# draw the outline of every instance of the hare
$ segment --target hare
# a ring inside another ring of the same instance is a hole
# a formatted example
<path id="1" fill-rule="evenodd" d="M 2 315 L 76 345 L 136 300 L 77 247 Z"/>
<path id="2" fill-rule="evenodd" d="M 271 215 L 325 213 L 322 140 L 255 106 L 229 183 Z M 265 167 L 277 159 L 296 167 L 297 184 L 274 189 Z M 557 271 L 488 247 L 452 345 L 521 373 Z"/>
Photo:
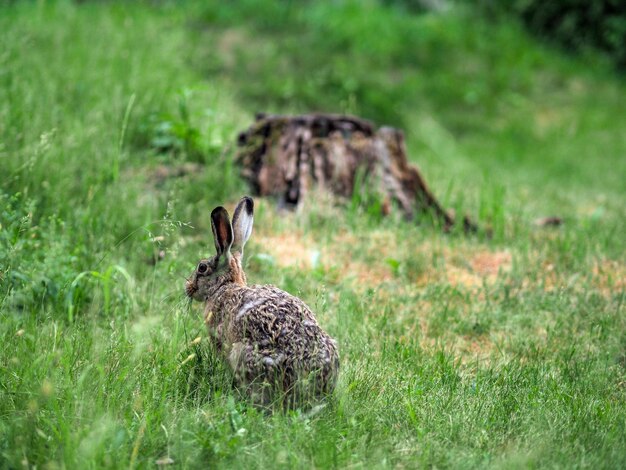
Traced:
<path id="1" fill-rule="evenodd" d="M 217 253 L 214 257 L 200 260 L 195 270 L 186 283 L 186 296 L 205 303 L 204 317 L 211 339 L 234 373 L 235 385 L 256 404 L 264 406 L 279 402 L 291 406 L 299 406 L 319 399 L 333 391 L 338 374 L 339 358 L 337 344 L 319 325 L 312 311 L 303 301 L 274 286 L 268 285 L 248 285 L 242 264 L 244 246 L 252 233 L 254 203 L 252 198 L 244 196 L 236 207 L 231 225 L 228 212 L 221 206 L 214 209 L 211 214 L 212 230 Z"/>

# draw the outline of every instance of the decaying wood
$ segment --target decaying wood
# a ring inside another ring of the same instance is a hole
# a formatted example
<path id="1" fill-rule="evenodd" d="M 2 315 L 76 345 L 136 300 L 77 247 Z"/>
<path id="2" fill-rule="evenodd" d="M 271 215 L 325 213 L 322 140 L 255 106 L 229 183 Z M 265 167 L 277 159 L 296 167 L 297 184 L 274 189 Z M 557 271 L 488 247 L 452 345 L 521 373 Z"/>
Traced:
<path id="1" fill-rule="evenodd" d="M 259 114 L 250 128 L 239 135 L 237 162 L 240 166 L 242 175 L 249 183 L 253 192 L 262 196 L 277 195 L 285 205 L 297 206 L 306 196 L 308 191 L 314 186 L 345 198 L 351 198 L 356 187 L 380 194 L 383 211 L 389 211 L 393 200 L 408 219 L 414 219 L 418 213 L 430 211 L 442 224 L 445 230 L 449 230 L 455 223 L 453 215 L 441 207 L 417 168 L 408 163 L 403 133 L 397 129 L 389 127 L 376 128 L 371 122 L 352 116 L 325 114 L 316 114 L 293 116 Z M 465 231 L 476 231 L 476 226 L 465 216 L 463 223 Z"/>

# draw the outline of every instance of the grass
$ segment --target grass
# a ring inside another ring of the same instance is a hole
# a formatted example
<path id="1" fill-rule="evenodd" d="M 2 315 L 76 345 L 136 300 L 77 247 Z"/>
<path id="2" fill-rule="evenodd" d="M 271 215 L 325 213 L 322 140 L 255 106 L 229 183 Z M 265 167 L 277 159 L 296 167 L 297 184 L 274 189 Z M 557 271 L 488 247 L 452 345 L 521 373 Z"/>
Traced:
<path id="1" fill-rule="evenodd" d="M 0 20 L 0 246 L 0 468 L 152 467 L 169 463 L 182 467 L 565 467 L 618 468 L 626 466 L 626 322 L 624 314 L 626 267 L 626 144 L 625 85 L 608 66 L 592 58 L 566 58 L 537 44 L 509 19 L 494 24 L 459 6 L 443 13 L 407 14 L 389 6 L 343 2 L 310 4 L 306 10 L 269 1 L 262 3 L 159 5 L 104 3 L 16 3 L 4 7 Z M 342 368 L 337 391 L 320 413 L 262 414 L 234 395 L 229 372 L 208 345 L 197 305 L 190 308 L 182 294 L 183 280 L 200 257 L 213 250 L 207 214 L 217 204 L 232 205 L 246 190 L 231 162 L 236 133 L 247 126 L 258 109 L 274 112 L 348 111 L 405 128 L 410 153 L 443 203 L 495 229 L 493 239 L 442 234 L 426 221 L 414 226 L 393 217 L 383 219 L 361 204 L 336 205 L 321 197 L 290 216 L 276 213 L 272 201 L 260 199 L 246 267 L 252 283 L 272 283 L 302 297 L 341 346 Z M 564 226 L 553 230 L 533 227 L 535 217 L 554 214 L 564 217 Z"/>

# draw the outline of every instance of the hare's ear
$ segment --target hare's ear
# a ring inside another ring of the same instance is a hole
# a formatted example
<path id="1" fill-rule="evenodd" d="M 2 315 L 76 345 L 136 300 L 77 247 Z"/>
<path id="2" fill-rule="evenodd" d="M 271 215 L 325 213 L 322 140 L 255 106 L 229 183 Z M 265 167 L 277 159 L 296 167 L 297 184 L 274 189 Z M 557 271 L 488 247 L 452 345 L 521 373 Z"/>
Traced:
<path id="1" fill-rule="evenodd" d="M 215 245 L 218 257 L 220 257 L 224 254 L 230 257 L 230 248 L 233 242 L 233 232 L 228 213 L 225 208 L 219 206 L 214 209 L 211 214 L 211 222 Z"/>
<path id="2" fill-rule="evenodd" d="M 233 223 L 234 241 L 231 250 L 233 254 L 239 254 L 243 256 L 243 251 L 245 244 L 251 236 L 253 224 L 253 218 L 254 204 L 253 199 L 247 196 L 244 196 L 236 207 L 233 218 Z"/>

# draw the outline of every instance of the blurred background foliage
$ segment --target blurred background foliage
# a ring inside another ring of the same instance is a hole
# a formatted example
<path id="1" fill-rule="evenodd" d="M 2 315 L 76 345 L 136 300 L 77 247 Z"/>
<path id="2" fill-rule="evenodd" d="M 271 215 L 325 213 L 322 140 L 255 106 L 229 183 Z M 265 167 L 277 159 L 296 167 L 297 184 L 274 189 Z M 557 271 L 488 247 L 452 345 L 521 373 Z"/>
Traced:
<path id="1" fill-rule="evenodd" d="M 624 266 L 626 253 L 626 88 L 623 75 L 624 7 L 616 2 L 444 0 L 226 1 L 6 1 L 0 5 L 0 316 L 0 467 L 79 468 L 89 461 L 103 467 L 149 467 L 170 457 L 180 466 L 271 467 L 281 459 L 289 468 L 362 467 L 626 467 Z M 316 417 L 265 416 L 234 400 L 227 373 L 204 343 L 205 327 L 186 305 L 181 286 L 198 258 L 212 252 L 209 212 L 217 204 L 231 205 L 247 191 L 233 164 L 237 132 L 247 128 L 257 110 L 277 113 L 346 112 L 403 128 L 411 161 L 418 164 L 442 204 L 494 228 L 493 239 L 446 236 L 423 220 L 420 227 L 372 213 L 377 201 L 354 200 L 340 206 L 317 200 L 294 215 L 276 214 L 272 201 L 259 200 L 248 265 L 251 282 L 276 284 L 307 300 L 342 347 L 343 370 L 336 402 Z M 566 224 L 554 230 L 539 230 L 531 221 L 545 215 L 560 215 Z M 299 254 L 312 269 L 288 263 Z"/>
<path id="2" fill-rule="evenodd" d="M 421 13 L 444 10 L 454 4 L 467 4 L 477 8 L 488 17 L 495 18 L 503 15 L 518 18 L 530 32 L 541 38 L 559 45 L 572 52 L 584 52 L 590 49 L 602 52 L 619 68 L 623 70 L 626 65 L 626 3 L 620 0 L 464 0 L 455 2 L 454 0 L 383 0 L 384 4 L 401 8 L 410 13 Z"/>
<path id="3" fill-rule="evenodd" d="M 550 0 L 546 1 L 536 0 L 476 0 L 476 4 L 488 14 L 509 14 L 519 17 L 525 26 L 535 35 L 557 44 L 570 51 L 579 52 L 594 50 L 602 52 L 622 71 L 626 68 L 626 3 L 620 0 Z"/>

